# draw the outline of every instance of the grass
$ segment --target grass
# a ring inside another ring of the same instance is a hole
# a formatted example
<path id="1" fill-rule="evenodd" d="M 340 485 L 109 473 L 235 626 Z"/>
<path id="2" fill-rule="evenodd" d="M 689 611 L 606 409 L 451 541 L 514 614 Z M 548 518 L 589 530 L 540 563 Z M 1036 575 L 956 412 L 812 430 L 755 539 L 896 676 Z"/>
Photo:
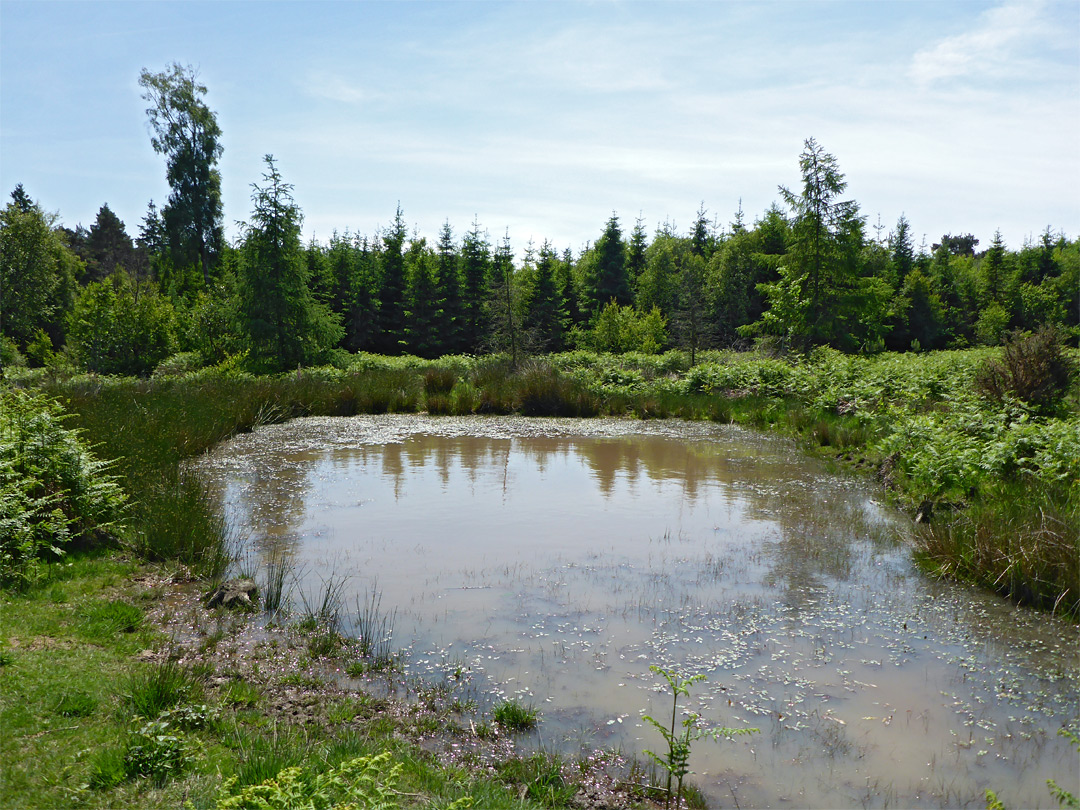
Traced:
<path id="1" fill-rule="evenodd" d="M 525 731 L 536 727 L 538 719 L 538 711 L 532 706 L 528 706 L 515 699 L 500 702 L 494 709 L 493 718 L 496 723 L 505 729 L 512 731 Z"/>

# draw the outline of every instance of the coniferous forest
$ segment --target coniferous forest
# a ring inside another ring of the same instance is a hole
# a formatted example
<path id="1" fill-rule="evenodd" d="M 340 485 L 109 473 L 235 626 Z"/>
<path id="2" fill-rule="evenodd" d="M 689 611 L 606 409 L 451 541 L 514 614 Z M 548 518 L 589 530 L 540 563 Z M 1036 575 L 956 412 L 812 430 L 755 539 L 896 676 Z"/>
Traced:
<path id="1" fill-rule="evenodd" d="M 630 223 L 615 213 L 598 227 L 595 241 L 578 250 L 549 241 L 521 246 L 490 232 L 495 223 L 450 223 L 433 236 L 414 233 L 400 204 L 388 228 L 369 234 L 344 226 L 325 243 L 302 238 L 303 213 L 295 202 L 285 165 L 267 155 L 262 178 L 253 178 L 250 210 L 235 241 L 225 240 L 220 185 L 221 130 L 192 69 L 174 63 L 165 72 L 141 74 L 153 148 L 163 156 L 171 193 L 160 206 L 151 201 L 140 224 L 128 226 L 103 202 L 94 223 L 69 228 L 19 184 L 3 211 L 0 307 L 3 364 L 64 365 L 101 374 L 147 375 L 177 352 L 191 366 L 212 365 L 240 356 L 253 369 L 274 370 L 327 362 L 339 351 L 432 357 L 507 351 L 516 356 L 581 348 L 615 353 L 767 346 L 784 352 L 826 345 L 847 353 L 904 352 L 1001 344 L 1009 333 L 1055 326 L 1075 336 L 1080 318 L 1080 244 L 1050 226 L 1031 243 L 1009 247 L 997 233 L 987 245 L 971 234 L 944 234 L 935 243 L 915 245 L 911 221 L 871 225 L 857 202 L 845 197 L 846 181 L 838 159 L 811 137 L 798 157 L 802 186 L 778 189 L 779 199 L 766 212 L 714 214 L 701 203 L 687 232 L 667 222 L 651 231 L 640 218 Z"/>

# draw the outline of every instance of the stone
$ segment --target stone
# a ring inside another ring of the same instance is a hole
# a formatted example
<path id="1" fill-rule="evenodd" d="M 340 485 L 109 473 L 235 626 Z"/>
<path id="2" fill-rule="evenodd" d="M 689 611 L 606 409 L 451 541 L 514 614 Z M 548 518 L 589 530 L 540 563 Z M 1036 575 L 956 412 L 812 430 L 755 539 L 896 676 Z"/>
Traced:
<path id="1" fill-rule="evenodd" d="M 258 586 L 251 578 L 240 578 L 226 581 L 220 584 L 217 588 L 206 595 L 205 599 L 207 608 L 211 608 L 220 606 L 229 609 L 254 609 L 258 603 Z"/>

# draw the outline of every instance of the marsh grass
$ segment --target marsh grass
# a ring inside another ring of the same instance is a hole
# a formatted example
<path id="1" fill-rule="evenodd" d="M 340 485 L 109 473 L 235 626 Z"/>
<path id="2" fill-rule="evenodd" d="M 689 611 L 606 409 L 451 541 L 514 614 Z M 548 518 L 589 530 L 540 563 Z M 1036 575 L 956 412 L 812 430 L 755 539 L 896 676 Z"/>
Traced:
<path id="1" fill-rule="evenodd" d="M 367 659 L 360 672 L 384 669 L 392 666 L 394 662 L 393 644 L 394 626 L 396 618 L 396 610 L 387 612 L 381 608 L 382 595 L 375 582 L 372 587 L 369 597 L 361 601 L 360 596 L 356 596 L 356 617 L 354 630 L 360 655 Z"/>
<path id="2" fill-rule="evenodd" d="M 1017 602 L 1080 618 L 1080 504 L 1066 492 L 1033 492 L 1031 488 L 1014 485 L 999 493 L 988 503 L 978 501 L 959 511 L 938 515 L 928 524 L 920 526 L 915 536 L 918 560 L 936 575 L 973 580 Z"/>
<path id="3" fill-rule="evenodd" d="M 568 806 L 581 785 L 567 778 L 565 761 L 557 754 L 537 752 L 527 757 L 516 757 L 498 764 L 496 770 L 499 778 L 511 785 L 520 785 L 525 788 L 524 795 L 541 806 L 555 808 Z"/>
<path id="4" fill-rule="evenodd" d="M 265 579 L 263 587 L 263 610 L 269 614 L 276 614 L 287 607 L 289 601 L 285 586 L 287 576 L 293 572 L 294 566 L 290 556 L 279 546 L 273 548 L 267 557 L 265 565 Z"/>
<path id="5" fill-rule="evenodd" d="M 124 695 L 124 706 L 136 716 L 151 719 L 157 718 L 161 713 L 182 704 L 200 700 L 203 695 L 203 684 L 193 671 L 170 658 L 166 658 L 160 662 L 144 666 L 129 676 Z"/>
<path id="6" fill-rule="evenodd" d="M 493 719 L 500 726 L 510 731 L 526 731 L 536 727 L 539 714 L 536 708 L 530 705 L 526 705 L 515 699 L 510 699 L 502 702 L 495 707 L 493 713 Z"/>

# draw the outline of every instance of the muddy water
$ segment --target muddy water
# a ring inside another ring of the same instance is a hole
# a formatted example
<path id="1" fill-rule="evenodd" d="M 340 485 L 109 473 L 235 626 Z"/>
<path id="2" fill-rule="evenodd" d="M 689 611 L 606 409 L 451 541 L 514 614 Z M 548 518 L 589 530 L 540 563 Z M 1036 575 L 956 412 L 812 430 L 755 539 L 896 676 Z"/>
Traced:
<path id="1" fill-rule="evenodd" d="M 464 695 L 486 704 L 515 695 L 541 709 L 541 743 L 573 754 L 579 746 L 617 746 L 630 753 L 664 745 L 641 715 L 670 716 L 670 704 L 649 664 L 707 676 L 683 703 L 711 726 L 760 729 L 751 737 L 695 743 L 691 760 L 695 781 L 714 806 L 861 807 L 984 806 L 984 790 L 991 787 L 1009 807 L 1054 807 L 1046 779 L 1077 790 L 1078 755 L 1057 732 L 1063 725 L 1076 730 L 1080 699 L 1077 628 L 961 586 L 933 582 L 915 570 L 903 542 L 905 523 L 878 502 L 866 484 L 829 474 L 782 441 L 724 426 L 691 423 L 387 416 L 298 420 L 238 437 L 204 460 L 201 468 L 220 489 L 230 518 L 248 534 L 255 558 L 275 547 L 286 550 L 299 573 L 292 600 L 314 595 L 329 577 L 345 578 L 348 607 L 377 589 L 384 608 L 397 608 L 395 646 L 408 649 L 411 672 L 431 678 L 462 673 Z"/>

